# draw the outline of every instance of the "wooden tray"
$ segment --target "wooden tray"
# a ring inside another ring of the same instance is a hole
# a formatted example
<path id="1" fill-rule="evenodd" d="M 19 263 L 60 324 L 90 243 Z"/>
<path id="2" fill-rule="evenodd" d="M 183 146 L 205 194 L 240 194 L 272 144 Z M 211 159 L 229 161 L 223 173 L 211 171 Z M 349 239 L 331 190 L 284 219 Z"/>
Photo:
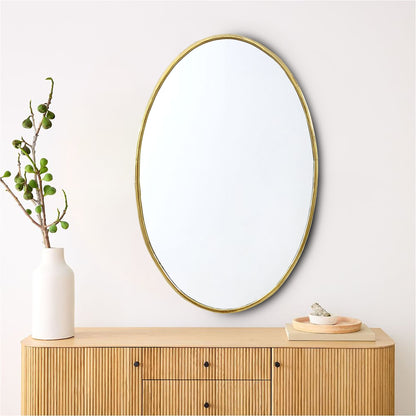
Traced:
<path id="1" fill-rule="evenodd" d="M 333 325 L 319 325 L 310 323 L 309 317 L 301 317 L 293 319 L 292 324 L 295 329 L 300 331 L 316 333 L 328 333 L 339 334 L 356 332 L 361 329 L 362 322 L 357 319 L 345 317 L 337 317 L 337 323 Z"/>

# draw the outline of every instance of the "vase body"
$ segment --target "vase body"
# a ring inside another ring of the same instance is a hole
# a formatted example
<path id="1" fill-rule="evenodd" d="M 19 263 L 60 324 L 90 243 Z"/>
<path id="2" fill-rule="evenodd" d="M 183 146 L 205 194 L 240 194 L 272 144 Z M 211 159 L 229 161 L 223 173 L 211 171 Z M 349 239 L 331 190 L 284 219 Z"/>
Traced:
<path id="1" fill-rule="evenodd" d="M 72 270 L 65 262 L 63 248 L 43 248 L 41 263 L 35 270 L 33 274 L 32 301 L 32 337 L 36 339 L 50 340 L 68 338 L 74 336 L 74 274 Z"/>

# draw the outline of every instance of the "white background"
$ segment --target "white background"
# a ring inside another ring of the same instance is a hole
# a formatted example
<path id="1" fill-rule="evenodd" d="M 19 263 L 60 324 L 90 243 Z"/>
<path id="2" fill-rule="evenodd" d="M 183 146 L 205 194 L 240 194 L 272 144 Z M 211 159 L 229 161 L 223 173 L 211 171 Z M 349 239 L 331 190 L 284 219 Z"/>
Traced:
<path id="1" fill-rule="evenodd" d="M 49 85 L 42 79 L 52 75 L 56 82 L 54 127 L 39 138 L 39 154 L 48 156 L 57 187 L 64 186 L 69 198 L 69 230 L 52 237 L 54 246 L 65 246 L 67 260 L 76 273 L 76 326 L 282 326 L 294 317 L 305 314 L 315 300 L 337 314 L 359 317 L 370 326 L 383 328 L 396 342 L 396 411 L 401 414 L 414 414 L 414 103 L 414 2 L 166 2 L 109 2 L 73 3 L 3 2 L 1 6 L 1 122 L 0 169 L 14 169 L 14 151 L 9 142 L 25 132 L 19 125 L 26 116 L 29 97 L 37 104 L 45 100 Z M 138 132 L 148 98 L 161 74 L 178 53 L 200 38 L 225 32 L 248 36 L 265 44 L 279 55 L 293 71 L 307 99 L 316 128 L 321 167 L 317 211 L 307 248 L 292 276 L 278 293 L 265 303 L 244 313 L 225 315 L 202 310 L 183 300 L 169 287 L 152 262 L 140 234 L 134 191 L 134 165 Z M 40 233 L 31 225 L 7 194 L 0 192 L 1 351 L 1 414 L 18 414 L 20 409 L 20 340 L 30 333 L 31 273 L 39 261 L 41 246 Z"/>

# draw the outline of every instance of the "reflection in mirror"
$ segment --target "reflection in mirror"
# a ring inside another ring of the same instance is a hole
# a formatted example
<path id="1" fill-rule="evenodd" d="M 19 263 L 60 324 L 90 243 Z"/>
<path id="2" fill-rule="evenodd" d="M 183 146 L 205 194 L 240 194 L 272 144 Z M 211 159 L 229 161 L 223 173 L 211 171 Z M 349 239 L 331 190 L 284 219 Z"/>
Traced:
<path id="1" fill-rule="evenodd" d="M 275 54 L 256 42 L 246 38 L 230 35 L 209 38 L 192 45 L 175 60 L 159 81 L 149 102 L 139 139 L 136 175 L 136 184 L 139 214 L 143 235 L 151 255 L 167 280 L 182 296 L 201 307 L 220 312 L 234 312 L 254 306 L 273 294 L 286 280 L 302 253 L 311 225 L 316 200 L 318 167 L 315 137 L 308 109 L 300 89 L 287 67 Z"/>

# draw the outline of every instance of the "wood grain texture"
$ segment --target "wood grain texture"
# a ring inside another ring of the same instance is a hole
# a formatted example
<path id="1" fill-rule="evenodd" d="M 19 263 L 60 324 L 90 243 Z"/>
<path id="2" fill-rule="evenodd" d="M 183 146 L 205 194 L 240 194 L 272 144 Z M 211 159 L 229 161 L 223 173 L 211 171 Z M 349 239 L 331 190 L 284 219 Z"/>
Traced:
<path id="1" fill-rule="evenodd" d="M 281 348 L 273 349 L 273 362 L 279 362 L 281 366 L 273 368 L 272 377 L 272 413 L 278 415 L 386 415 L 394 414 L 394 347 L 379 349 L 309 348 L 299 349 Z"/>
<path id="2" fill-rule="evenodd" d="M 140 360 L 141 349 L 121 348 L 37 348 L 25 347 L 22 352 L 23 359 L 22 372 L 22 414 L 88 415 L 103 414 L 140 414 L 141 402 L 141 370 L 133 365 L 135 360 Z"/>
<path id="3" fill-rule="evenodd" d="M 217 381 L 213 380 L 205 381 L 183 380 L 143 380 L 143 415 L 263 415 L 270 414 L 270 381 Z M 210 407 L 204 408 L 206 402 Z"/>
<path id="4" fill-rule="evenodd" d="M 266 348 L 143 348 L 143 365 L 142 372 L 143 378 L 170 379 L 261 379 L 265 379 L 270 380 L 270 349 Z M 208 366 L 203 366 L 206 362 Z"/>
<path id="5" fill-rule="evenodd" d="M 360 320 L 352 318 L 346 317 L 337 317 L 336 324 L 326 325 L 317 325 L 310 322 L 309 316 L 292 319 L 293 328 L 297 330 L 302 331 L 314 333 L 333 334 L 343 334 L 356 332 L 361 330 L 362 324 Z"/>
<path id="6" fill-rule="evenodd" d="M 210 327 L 204 328 L 195 328 L 191 327 L 183 328 L 159 328 L 76 328 L 75 337 L 67 339 L 50 341 L 35 340 L 29 336 L 22 341 L 22 346 L 41 347 L 290 347 L 294 348 L 313 347 L 327 347 L 331 341 L 288 341 L 284 328 L 214 328 Z M 341 348 L 382 348 L 394 345 L 394 341 L 379 328 L 375 328 L 376 341 L 364 342 L 337 341 L 333 344 Z"/>
<path id="7" fill-rule="evenodd" d="M 159 337 L 160 328 L 155 328 L 137 347 L 130 346 L 141 332 L 123 329 L 117 331 L 109 330 L 109 340 L 105 341 L 105 334 L 86 330 L 82 339 L 77 341 L 78 345 L 67 346 L 68 340 L 46 342 L 26 340 L 22 345 L 22 387 L 21 394 L 23 414 L 76 415 L 124 414 L 129 415 L 152 414 L 271 414 L 346 414 L 394 414 L 394 342 L 379 329 L 376 333 L 378 338 L 376 342 L 303 342 L 273 341 L 275 348 L 254 347 L 256 334 L 265 333 L 241 328 L 233 334 L 243 333 L 248 345 L 244 347 L 176 347 L 140 346 L 147 340 L 168 342 L 169 335 L 172 343 L 198 344 L 204 340 L 210 339 L 209 344 L 220 344 L 220 339 L 205 338 L 192 341 L 191 334 L 198 336 L 200 329 L 185 331 L 181 328 Z M 200 407 L 202 401 L 211 403 L 208 408 Z M 185 332 L 187 339 L 177 341 Z M 207 331 L 218 336 L 221 331 Z M 235 344 L 243 344 L 243 340 L 236 340 Z M 279 362 L 281 366 L 275 367 L 274 362 Z M 104 346 L 97 345 L 102 339 Z M 228 337 L 225 343 L 232 343 Z M 91 343 L 95 345 L 78 346 Z M 108 346 L 116 343 L 120 346 Z M 206 360 L 210 365 L 204 366 Z"/>

